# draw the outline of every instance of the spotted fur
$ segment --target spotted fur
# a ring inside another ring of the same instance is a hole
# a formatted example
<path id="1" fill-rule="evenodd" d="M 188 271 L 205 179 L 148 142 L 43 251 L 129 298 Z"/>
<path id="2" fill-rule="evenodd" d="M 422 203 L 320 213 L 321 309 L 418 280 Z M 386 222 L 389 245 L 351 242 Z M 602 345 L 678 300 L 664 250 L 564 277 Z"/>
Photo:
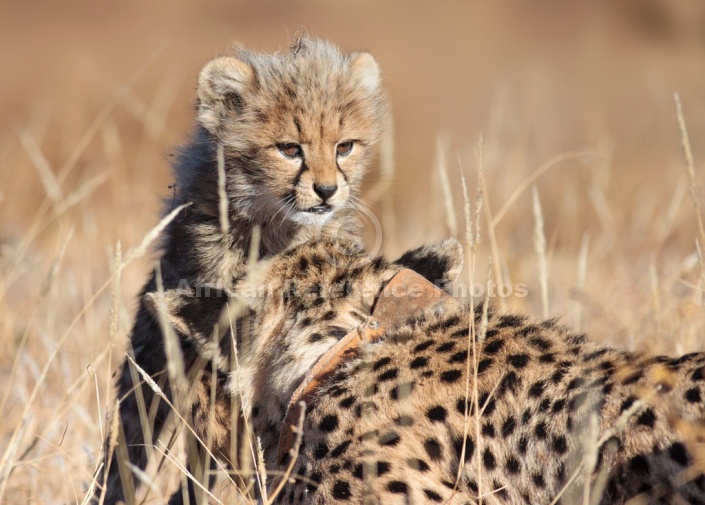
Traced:
<path id="1" fill-rule="evenodd" d="M 599 345 L 552 320 L 537 320 L 488 308 L 484 324 L 483 307 L 449 306 L 446 311 L 430 309 L 387 331 L 378 343 L 365 344 L 325 384 L 306 409 L 300 451 L 293 466 L 295 477 L 287 482 L 275 502 L 291 504 L 366 503 L 474 503 L 501 504 L 547 504 L 560 497 L 562 503 L 582 503 L 586 485 L 596 503 L 617 504 L 639 496 L 644 502 L 703 503 L 705 499 L 702 452 L 705 441 L 705 352 L 673 358 L 643 356 Z M 324 241 L 300 246 L 264 263 L 258 273 L 239 287 L 241 296 L 249 297 L 254 314 L 249 347 L 242 350 L 239 370 L 232 375 L 228 389 L 241 392 L 256 435 L 261 437 L 269 469 L 283 471 L 289 461 L 277 462 L 278 434 L 291 428 L 283 424 L 284 412 L 292 393 L 318 356 L 369 315 L 374 296 L 402 265 L 411 266 L 440 284 L 452 279 L 461 259 L 457 242 L 451 241 L 405 254 L 397 263 L 367 259 L 361 250 L 345 244 Z M 480 333 L 475 351 L 469 337 L 473 326 Z"/>
<path id="2" fill-rule="evenodd" d="M 219 411 L 230 412 L 229 397 L 222 393 L 223 374 L 231 368 L 231 340 L 212 341 L 213 326 L 229 290 L 244 277 L 253 229 L 258 226 L 261 231 L 259 258 L 266 258 L 314 236 L 342 236 L 354 240 L 357 230 L 350 216 L 362 178 L 380 133 L 387 108 L 378 66 L 372 56 L 364 52 L 346 54 L 328 42 L 303 36 L 296 40 L 290 52 L 270 55 L 246 50 L 210 61 L 200 73 L 198 85 L 197 124 L 193 141 L 182 149 L 175 165 L 175 194 L 168 199 L 168 208 L 191 202 L 165 230 L 160 260 L 164 287 L 171 294 L 198 292 L 208 299 L 207 308 L 177 301 L 178 297 L 166 297 L 171 309 L 183 323 L 177 330 L 192 393 L 185 401 L 194 429 L 205 440 L 216 431 L 224 434 L 213 438 L 215 453 L 221 455 L 229 448 L 229 424 L 222 417 L 210 418 L 210 376 L 194 373 L 195 364 L 207 360 L 217 364 L 215 381 Z M 154 272 L 142 291 L 142 298 L 130 337 L 136 363 L 162 385 L 169 398 L 172 390 L 165 378 L 166 358 L 157 313 L 156 276 Z M 117 393 L 121 401 L 118 414 L 125 434 L 129 462 L 142 470 L 148 463 L 133 376 L 134 372 L 126 363 L 118 374 Z M 102 463 L 108 474 L 98 476 L 97 501 L 106 478 L 104 503 L 111 505 L 124 498 L 116 453 Z M 138 388 L 153 421 L 151 433 L 157 439 L 171 410 L 158 400 L 148 386 Z M 228 234 L 223 236 L 220 217 L 217 160 L 218 146 L 222 146 L 225 171 L 225 192 L 227 200 Z M 296 156 L 286 156 L 291 145 L 299 146 Z M 181 503 L 182 492 L 173 495 L 171 503 Z M 189 486 L 190 503 L 196 503 L 193 486 Z"/>

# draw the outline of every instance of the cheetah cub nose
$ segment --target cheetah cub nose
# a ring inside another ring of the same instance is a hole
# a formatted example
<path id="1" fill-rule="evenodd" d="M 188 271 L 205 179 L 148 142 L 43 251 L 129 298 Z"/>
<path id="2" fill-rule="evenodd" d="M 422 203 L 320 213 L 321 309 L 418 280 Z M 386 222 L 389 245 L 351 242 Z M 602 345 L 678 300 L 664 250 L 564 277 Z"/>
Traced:
<path id="1" fill-rule="evenodd" d="M 338 188 L 338 186 L 336 185 L 327 186 L 315 184 L 313 187 L 316 194 L 322 199 L 324 203 L 330 198 L 334 195 Z"/>

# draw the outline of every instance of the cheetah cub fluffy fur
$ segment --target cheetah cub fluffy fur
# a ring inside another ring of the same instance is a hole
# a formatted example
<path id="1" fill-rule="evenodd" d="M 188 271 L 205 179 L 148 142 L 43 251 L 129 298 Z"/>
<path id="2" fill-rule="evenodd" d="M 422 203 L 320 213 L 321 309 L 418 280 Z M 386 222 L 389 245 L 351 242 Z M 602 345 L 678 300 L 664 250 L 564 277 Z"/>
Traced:
<path id="1" fill-rule="evenodd" d="M 297 39 L 288 53 L 264 54 L 246 50 L 212 60 L 200 71 L 197 92 L 197 126 L 193 141 L 182 150 L 174 166 L 175 195 L 167 201 L 170 208 L 191 202 L 165 229 L 159 264 L 165 290 L 182 288 L 219 289 L 236 284 L 244 276 L 253 228 L 261 228 L 259 258 L 275 255 L 285 248 L 318 235 L 354 237 L 357 230 L 351 223 L 349 209 L 354 207 L 361 180 L 379 138 L 387 107 L 378 65 L 370 54 L 363 52 L 345 54 L 328 42 L 303 36 Z M 209 417 L 211 384 L 219 392 L 231 364 L 231 341 L 227 337 L 214 344 L 211 326 L 200 333 L 198 326 L 202 321 L 182 314 L 185 326 L 177 327 L 186 370 L 191 382 L 183 416 L 191 416 L 194 430 L 205 440 L 207 434 L 215 437 L 213 451 L 222 461 L 227 461 L 229 425 L 223 425 L 229 416 Z M 151 439 L 157 440 L 171 411 L 165 402 L 157 400 L 149 387 L 132 383 L 136 373 L 126 362 L 117 376 L 117 395 L 121 402 L 118 414 L 124 431 L 128 463 L 144 470 L 148 459 L 140 411 L 151 421 Z M 164 378 L 167 365 L 163 338 L 155 308 L 156 276 L 154 272 L 144 287 L 131 338 L 135 362 L 160 384 L 172 401 L 171 387 Z M 102 468 L 110 470 L 97 478 L 96 500 L 110 505 L 124 499 L 122 478 L 128 477 L 137 485 L 141 481 L 127 468 L 119 471 L 117 450 L 110 459 L 107 449 Z M 218 186 L 218 150 L 221 146 L 224 159 L 228 233 L 223 234 Z M 214 378 L 210 366 L 199 374 L 193 373 L 198 362 L 214 362 L 218 368 Z M 229 412 L 229 396 L 217 393 L 218 412 Z M 182 503 L 181 491 L 173 496 L 171 503 Z M 189 486 L 190 503 L 196 503 L 193 486 Z"/>
<path id="2" fill-rule="evenodd" d="M 532 320 L 526 317 L 450 303 L 445 313 L 433 307 L 390 329 L 377 342 L 365 344 L 328 379 L 306 408 L 299 454 L 293 465 L 293 474 L 276 498 L 277 503 L 319 504 L 340 503 L 472 503 L 517 504 L 582 503 L 586 492 L 591 493 L 590 503 L 617 504 L 639 496 L 639 503 L 704 503 L 705 352 L 676 357 L 647 357 L 599 345 L 552 320 Z M 461 265 L 462 251 L 454 239 L 411 251 L 395 262 L 369 258 L 354 244 L 324 240 L 299 246 L 262 263 L 258 272 L 237 287 L 242 297 L 249 297 L 253 314 L 250 346 L 240 353 L 240 369 L 233 373 L 229 388 L 242 394 L 244 406 L 263 447 L 269 469 L 283 471 L 291 460 L 277 461 L 279 434 L 292 428 L 282 423 L 291 394 L 317 359 L 351 329 L 369 316 L 375 296 L 401 267 L 410 267 L 434 282 L 453 280 Z M 485 335 L 474 351 L 468 335 L 472 324 Z"/>

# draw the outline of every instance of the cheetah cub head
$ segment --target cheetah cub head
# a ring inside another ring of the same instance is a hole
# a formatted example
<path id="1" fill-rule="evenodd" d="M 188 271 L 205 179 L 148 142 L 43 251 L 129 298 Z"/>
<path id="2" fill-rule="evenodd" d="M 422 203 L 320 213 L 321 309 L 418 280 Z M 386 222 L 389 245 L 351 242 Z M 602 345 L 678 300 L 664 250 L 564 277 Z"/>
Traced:
<path id="1" fill-rule="evenodd" d="M 228 195 L 232 203 L 232 211 L 261 224 L 273 220 L 301 225 L 322 225 L 337 211 L 354 205 L 354 198 L 379 137 L 387 110 L 387 101 L 382 87 L 380 69 L 374 58 L 367 52 L 343 53 L 332 43 L 303 36 L 297 39 L 289 52 L 267 54 L 242 49 L 231 56 L 219 57 L 206 64 L 199 76 L 197 118 L 207 137 L 224 148 Z"/>
<path id="2" fill-rule="evenodd" d="M 367 320 L 378 295 L 393 275 L 403 268 L 410 268 L 437 285 L 447 286 L 454 281 L 462 267 L 463 255 L 461 246 L 454 238 L 410 251 L 392 263 L 382 257 L 371 258 L 357 245 L 340 241 L 322 241 L 306 243 L 261 263 L 255 272 L 237 287 L 237 296 L 247 300 L 252 311 L 249 344 L 241 346 L 239 371 L 231 377 L 231 386 L 241 393 L 246 411 L 256 403 L 259 411 L 265 411 L 274 425 L 282 419 L 286 407 L 294 391 L 317 360 L 332 346 L 352 330 Z"/>

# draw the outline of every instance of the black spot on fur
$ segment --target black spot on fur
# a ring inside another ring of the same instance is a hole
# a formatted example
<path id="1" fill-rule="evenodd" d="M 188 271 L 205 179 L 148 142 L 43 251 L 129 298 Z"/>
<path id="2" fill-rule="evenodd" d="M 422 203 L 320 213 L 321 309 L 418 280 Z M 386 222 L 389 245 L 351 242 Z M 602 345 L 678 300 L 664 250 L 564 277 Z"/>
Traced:
<path id="1" fill-rule="evenodd" d="M 694 382 L 703 381 L 705 380 L 705 367 L 703 367 L 696 369 L 693 373 L 690 379 Z"/>
<path id="2" fill-rule="evenodd" d="M 433 438 L 429 438 L 424 443 L 424 449 L 431 459 L 436 460 L 440 460 L 442 456 L 442 448 L 439 442 Z"/>
<path id="3" fill-rule="evenodd" d="M 390 481 L 386 486 L 388 491 L 392 493 L 399 494 L 408 494 L 408 488 L 406 483 L 402 481 Z"/>
<path id="4" fill-rule="evenodd" d="M 421 472 L 425 472 L 430 469 L 429 465 L 424 461 L 420 459 L 416 458 L 407 458 L 407 464 L 410 468 Z"/>
<path id="5" fill-rule="evenodd" d="M 387 365 L 392 361 L 390 357 L 383 357 L 375 362 L 373 365 L 373 371 L 377 371 Z"/>
<path id="6" fill-rule="evenodd" d="M 338 426 L 338 417 L 335 415 L 325 415 L 319 425 L 319 429 L 324 432 L 329 433 L 335 430 Z"/>
<path id="7" fill-rule="evenodd" d="M 545 440 L 547 437 L 547 430 L 546 423 L 542 421 L 536 425 L 534 429 L 534 433 L 537 438 L 541 440 Z"/>
<path id="8" fill-rule="evenodd" d="M 349 500 L 351 496 L 350 484 L 348 482 L 337 480 L 333 487 L 333 495 L 336 499 L 343 500 Z"/>
<path id="9" fill-rule="evenodd" d="M 346 452 L 351 443 L 351 440 L 346 440 L 334 448 L 331 452 L 331 456 L 335 458 L 339 457 Z"/>
<path id="10" fill-rule="evenodd" d="M 436 422 L 444 422 L 447 417 L 447 411 L 444 407 L 440 406 L 436 406 L 429 409 L 426 414 L 429 420 Z"/>
<path id="11" fill-rule="evenodd" d="M 515 372 L 512 371 L 505 375 L 499 385 L 498 390 L 498 395 L 500 396 L 507 392 L 515 393 L 521 384 L 520 380 Z"/>
<path id="12" fill-rule="evenodd" d="M 630 459 L 629 465 L 630 471 L 636 474 L 647 475 L 650 473 L 650 465 L 646 457 L 642 455 L 638 455 Z"/>
<path id="13" fill-rule="evenodd" d="M 506 420 L 505 421 L 502 426 L 501 431 L 502 436 L 506 437 L 512 434 L 515 430 L 516 426 L 516 422 L 514 418 L 512 417 L 511 417 Z"/>
<path id="14" fill-rule="evenodd" d="M 685 447 L 682 443 L 676 442 L 668 449 L 669 455 L 673 461 L 677 463 L 682 466 L 687 466 L 689 463 L 689 457 Z"/>
<path id="15" fill-rule="evenodd" d="M 500 351 L 504 345 L 504 340 L 500 339 L 496 339 L 488 344 L 483 348 L 483 352 L 487 354 L 493 355 Z"/>
<path id="16" fill-rule="evenodd" d="M 427 357 L 420 356 L 416 358 L 410 363 L 410 368 L 413 369 L 423 368 L 427 366 L 429 362 L 429 358 Z"/>
<path id="17" fill-rule="evenodd" d="M 520 463 L 514 456 L 510 456 L 507 460 L 505 466 L 506 469 L 509 474 L 516 475 L 520 473 L 521 469 Z"/>
<path id="18" fill-rule="evenodd" d="M 327 446 L 323 443 L 320 443 L 316 448 L 314 451 L 314 457 L 319 460 L 322 459 L 328 454 L 329 450 Z"/>
<path id="19" fill-rule="evenodd" d="M 485 359 L 481 360 L 479 364 L 478 365 L 478 369 L 477 371 L 478 375 L 483 373 L 484 372 L 492 365 L 494 359 L 488 358 Z"/>
<path id="20" fill-rule="evenodd" d="M 495 456 L 489 448 L 486 448 L 483 453 L 483 464 L 485 468 L 489 471 L 496 469 L 496 463 Z"/>
<path id="21" fill-rule="evenodd" d="M 543 338 L 537 337 L 529 340 L 529 345 L 543 352 L 545 352 L 551 349 L 551 343 L 547 340 Z"/>
<path id="22" fill-rule="evenodd" d="M 467 362 L 468 356 L 469 356 L 468 351 L 464 350 L 454 353 L 447 361 L 447 363 L 452 364 L 463 363 Z"/>
<path id="23" fill-rule="evenodd" d="M 629 409 L 634 403 L 637 399 L 635 396 L 629 396 L 629 397 L 625 399 L 622 403 L 620 407 L 620 413 L 622 413 Z"/>
<path id="24" fill-rule="evenodd" d="M 519 369 L 523 368 L 528 364 L 529 360 L 529 356 L 525 354 L 516 354 L 508 356 L 507 360 L 510 365 L 514 367 Z"/>
<path id="25" fill-rule="evenodd" d="M 522 325 L 527 318 L 524 316 L 509 314 L 511 315 L 505 315 L 501 316 L 499 322 L 498 327 L 501 328 L 518 327 Z"/>
<path id="26" fill-rule="evenodd" d="M 463 447 L 463 442 L 465 442 L 465 449 L 464 460 L 465 462 L 469 461 L 472 457 L 475 449 L 475 445 L 473 440 L 468 436 L 464 437 L 466 438 L 460 437 L 455 438 L 453 442 L 454 448 L 458 459 L 460 459 L 461 454 Z"/>
<path id="27" fill-rule="evenodd" d="M 351 406 L 355 404 L 355 399 L 352 395 L 340 401 L 339 404 L 340 407 L 346 409 L 350 408 Z"/>
<path id="28" fill-rule="evenodd" d="M 451 370 L 445 371 L 440 374 L 440 381 L 447 383 L 454 383 L 458 381 L 462 376 L 462 370 L 455 369 Z"/>
<path id="29" fill-rule="evenodd" d="M 552 441 L 552 448 L 556 453 L 561 455 L 565 454 L 568 450 L 568 446 L 566 438 L 562 436 L 555 436 Z"/>
<path id="30" fill-rule="evenodd" d="M 430 347 L 434 344 L 434 340 L 430 339 L 429 339 L 417 345 L 413 350 L 414 353 L 422 352 Z"/>
<path id="31" fill-rule="evenodd" d="M 531 386 L 529 390 L 529 397 L 532 398 L 536 398 L 541 397 L 544 391 L 545 387 L 545 382 L 543 381 L 538 381 Z"/>
<path id="32" fill-rule="evenodd" d="M 489 423 L 485 423 L 482 428 L 481 432 L 483 436 L 490 438 L 494 438 L 495 434 L 495 430 L 493 425 Z"/>
<path id="33" fill-rule="evenodd" d="M 436 351 L 440 353 L 444 353 L 452 351 L 455 346 L 455 342 L 451 341 L 449 341 L 439 345 L 436 349 Z"/>
<path id="34" fill-rule="evenodd" d="M 423 491 L 427 499 L 433 502 L 434 502 L 438 503 L 443 501 L 443 500 L 442 496 L 438 493 L 430 489 L 424 489 Z"/>
<path id="35" fill-rule="evenodd" d="M 654 411 L 650 408 L 640 414 L 637 418 L 636 423 L 639 425 L 648 427 L 653 428 L 655 424 L 656 418 Z"/>
<path id="36" fill-rule="evenodd" d="M 534 484 L 537 488 L 541 489 L 545 488 L 546 485 L 544 477 L 542 474 L 536 474 L 532 475 L 532 480 Z"/>
<path id="37" fill-rule="evenodd" d="M 697 403 L 701 401 L 702 397 L 699 389 L 697 388 L 692 388 L 688 390 L 687 390 L 684 396 L 687 401 L 693 403 Z"/>
<path id="38" fill-rule="evenodd" d="M 394 368 L 388 370 L 377 377 L 377 381 L 382 382 L 388 381 L 397 378 L 398 374 L 398 369 Z"/>

